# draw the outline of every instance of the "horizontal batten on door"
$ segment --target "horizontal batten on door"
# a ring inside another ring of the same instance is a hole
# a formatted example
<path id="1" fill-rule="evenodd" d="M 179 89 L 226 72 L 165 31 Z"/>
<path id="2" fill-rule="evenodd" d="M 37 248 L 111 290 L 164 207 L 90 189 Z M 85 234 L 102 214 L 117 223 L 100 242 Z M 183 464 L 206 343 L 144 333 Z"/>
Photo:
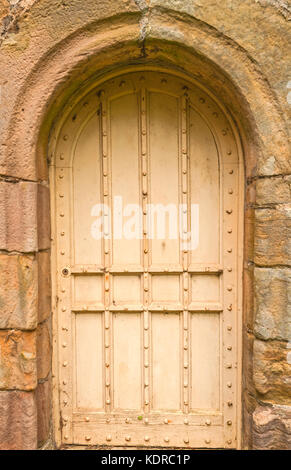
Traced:
<path id="1" fill-rule="evenodd" d="M 109 308 L 110 311 L 115 312 L 141 312 L 144 310 L 144 306 L 142 305 L 125 305 L 127 306 L 121 305 L 110 305 Z"/>
<path id="2" fill-rule="evenodd" d="M 109 268 L 109 273 L 114 274 L 122 273 L 126 274 L 127 273 L 131 273 L 136 274 L 145 272 L 143 266 L 133 266 L 127 265 L 126 268 L 123 264 L 123 266 L 116 266 L 114 265 Z"/>
<path id="3" fill-rule="evenodd" d="M 88 264 L 86 265 L 73 265 L 69 267 L 70 273 L 73 274 L 83 274 L 81 273 L 88 274 L 104 274 L 106 268 L 103 267 L 103 266 L 92 264 Z"/>
<path id="4" fill-rule="evenodd" d="M 75 313 L 90 312 L 101 312 L 105 311 L 105 305 L 95 304 L 91 305 L 73 305 L 71 309 L 71 311 Z"/>
<path id="5" fill-rule="evenodd" d="M 152 409 L 146 420 L 146 416 L 138 410 L 139 411 L 130 409 L 124 411 L 116 410 L 110 417 L 105 413 L 99 410 L 93 411 L 88 408 L 88 410 L 78 410 L 73 413 L 73 420 L 76 425 L 88 422 L 95 426 L 102 425 L 106 427 L 106 425 L 123 424 L 138 425 L 138 427 L 147 429 L 147 426 L 161 426 L 165 428 L 165 424 L 170 427 L 177 424 L 191 430 L 191 426 L 209 426 L 209 420 L 213 426 L 221 425 L 223 422 L 223 413 L 213 410 L 209 410 L 201 412 L 201 410 L 192 410 L 188 413 L 186 419 L 183 412 L 179 412 L 171 413 L 167 411 L 163 412 L 153 410 Z M 89 420 L 85 421 L 87 417 Z"/>
<path id="6" fill-rule="evenodd" d="M 188 307 L 188 310 L 191 312 L 222 312 L 223 310 L 223 305 L 220 303 L 204 303 L 206 302 L 201 303 L 195 302 L 191 302 Z"/>
<path id="7" fill-rule="evenodd" d="M 157 265 L 159 266 L 151 265 L 148 270 L 150 274 L 151 273 L 156 273 L 160 274 L 167 273 L 182 273 L 183 271 L 183 270 L 182 266 L 178 265 L 165 264 L 163 265 Z"/>
<path id="8" fill-rule="evenodd" d="M 205 273 L 222 274 L 223 272 L 223 266 L 218 264 L 209 264 L 211 265 L 205 264 L 190 264 L 188 268 L 188 272 L 191 273 Z"/>
<path id="9" fill-rule="evenodd" d="M 220 304 L 190 303 L 188 309 L 189 311 L 194 312 L 219 312 L 223 311 L 223 306 Z M 183 311 L 183 306 L 180 302 L 180 304 L 150 304 L 147 310 L 154 312 L 179 312 Z M 105 305 L 83 305 L 81 306 L 75 305 L 70 309 L 74 312 L 103 312 L 105 309 Z M 126 306 L 122 305 L 110 305 L 109 308 L 110 311 L 129 312 L 137 312 L 145 310 L 143 305 L 130 305 Z"/>
<path id="10" fill-rule="evenodd" d="M 133 266 L 127 265 L 126 267 L 122 266 L 113 266 L 106 268 L 104 266 L 96 265 L 88 265 L 73 265 L 68 267 L 71 274 L 80 274 L 84 273 L 93 274 L 103 274 L 104 272 L 108 272 L 112 274 L 125 273 L 132 273 L 137 274 L 146 271 L 150 273 L 156 273 L 160 274 L 167 273 L 183 273 L 183 268 L 179 265 L 167 265 L 169 264 L 154 266 L 153 265 L 148 268 L 144 268 L 143 266 Z M 206 273 L 221 274 L 223 273 L 223 269 L 222 265 L 190 264 L 188 268 L 188 273 Z"/>
<path id="11" fill-rule="evenodd" d="M 174 447 L 188 447 L 193 450 L 198 447 L 203 448 L 221 448 L 225 446 L 223 430 L 222 425 L 200 426 L 192 426 L 190 430 L 188 426 L 175 424 L 148 425 L 139 428 L 130 424 L 111 425 L 109 424 L 97 426 L 90 423 L 82 424 L 75 424 L 73 428 L 74 443 L 86 445 L 93 443 L 104 446 L 140 446 L 169 447 L 170 449 Z"/>
<path id="12" fill-rule="evenodd" d="M 115 266 L 107 267 L 96 265 L 74 265 L 70 267 L 69 266 L 70 274 L 104 274 L 106 271 L 112 274 L 127 273 L 131 273 L 136 274 L 145 272 L 142 266 Z"/>
<path id="13" fill-rule="evenodd" d="M 181 303 L 165 303 L 161 304 L 155 303 L 151 303 L 149 306 L 149 311 L 156 312 L 179 312 L 183 310 L 183 304 Z"/>

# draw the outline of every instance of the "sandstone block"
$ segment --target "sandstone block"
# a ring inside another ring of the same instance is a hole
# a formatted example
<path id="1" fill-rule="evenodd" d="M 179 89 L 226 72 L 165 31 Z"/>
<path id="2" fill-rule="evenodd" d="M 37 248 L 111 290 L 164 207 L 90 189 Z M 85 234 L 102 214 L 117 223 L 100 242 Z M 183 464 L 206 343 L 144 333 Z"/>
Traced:
<path id="1" fill-rule="evenodd" d="M 49 318 L 51 311 L 51 288 L 50 265 L 50 252 L 40 252 L 37 254 L 38 270 L 38 323 L 42 322 L 48 318 Z"/>
<path id="2" fill-rule="evenodd" d="M 0 391 L 0 450 L 32 450 L 37 448 L 37 415 L 35 395 L 35 392 L 11 391 Z"/>
<path id="3" fill-rule="evenodd" d="M 36 391 L 37 411 L 37 422 L 38 446 L 42 445 L 46 442 L 49 437 L 50 433 L 51 417 L 51 404 L 52 400 L 51 393 L 51 385 L 50 380 L 46 380 L 45 382 L 39 383 Z"/>
<path id="4" fill-rule="evenodd" d="M 38 379 L 43 379 L 47 378 L 50 372 L 51 368 L 51 334 L 49 322 L 46 321 L 38 325 L 37 332 L 37 371 Z"/>
<path id="5" fill-rule="evenodd" d="M 0 306 L 1 310 L 0 321 L 0 328 L 5 329 L 15 328 L 28 329 L 35 329 L 37 325 L 37 314 L 38 300 L 37 293 L 38 289 L 37 282 L 37 264 L 34 256 L 10 255 L 1 254 L 0 257 L 0 270 L 1 274 L 0 291 Z"/>
<path id="6" fill-rule="evenodd" d="M 268 405 L 270 406 L 258 406 L 253 415 L 253 449 L 260 450 L 264 449 L 269 450 L 291 450 L 291 406 Z"/>
<path id="7" fill-rule="evenodd" d="M 291 175 L 288 176 L 258 179 L 256 186 L 256 202 L 258 205 L 263 204 L 268 204 L 289 203 L 291 199 Z"/>
<path id="8" fill-rule="evenodd" d="M 255 258 L 254 260 L 256 264 L 265 266 L 284 265 L 291 266 L 291 204 L 278 207 L 277 209 L 257 209 L 255 212 Z"/>
<path id="9" fill-rule="evenodd" d="M 38 235 L 38 250 L 46 249 L 50 248 L 50 201 L 49 188 L 46 186 L 38 184 L 37 199 L 37 213 Z"/>
<path id="10" fill-rule="evenodd" d="M 245 234 L 244 239 L 244 247 L 246 256 L 245 258 L 245 262 L 252 261 L 254 260 L 254 242 L 255 220 L 255 210 L 251 208 L 247 208 L 245 211 L 244 218 L 245 216 L 244 223 L 244 230 Z"/>
<path id="11" fill-rule="evenodd" d="M 254 329 L 256 336 L 266 340 L 275 339 L 291 341 L 291 268 L 255 268 L 254 273 L 255 299 L 255 322 Z"/>
<path id="12" fill-rule="evenodd" d="M 253 330 L 254 304 L 254 269 L 252 265 L 249 266 L 244 268 L 243 275 L 243 289 L 244 293 L 243 300 L 243 323 L 246 329 Z"/>
<path id="13" fill-rule="evenodd" d="M 9 5 L 8 0 L 2 0 L 0 6 L 0 34 L 3 34 L 4 30 L 5 31 L 7 23 L 7 17 L 9 17 Z"/>
<path id="14" fill-rule="evenodd" d="M 32 390 L 36 388 L 37 381 L 36 366 L 36 332 L 27 332 L 12 330 L 0 330 L 0 389 Z"/>
<path id="15" fill-rule="evenodd" d="M 291 397 L 290 393 L 291 381 L 291 362 L 289 359 L 289 354 L 290 350 L 287 349 L 287 345 L 285 342 L 273 341 L 262 341 L 258 339 L 254 340 L 253 354 L 253 377 L 256 390 L 261 399 L 273 403 L 288 405 L 291 405 Z"/>
<path id="16" fill-rule="evenodd" d="M 12 183 L 4 181 L 0 181 L 0 249 L 9 251 L 32 252 L 37 250 L 37 209 L 36 204 L 37 184 L 30 182 L 26 182 Z"/>

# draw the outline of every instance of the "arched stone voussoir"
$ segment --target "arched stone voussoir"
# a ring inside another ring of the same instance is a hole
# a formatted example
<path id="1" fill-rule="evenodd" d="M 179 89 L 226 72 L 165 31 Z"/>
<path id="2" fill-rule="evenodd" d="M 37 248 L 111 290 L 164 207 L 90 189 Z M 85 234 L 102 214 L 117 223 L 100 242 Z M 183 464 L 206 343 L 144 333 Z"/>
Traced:
<path id="1" fill-rule="evenodd" d="M 160 41 L 164 42 L 164 49 L 160 52 L 165 55 L 172 47 L 172 55 L 176 66 L 187 67 L 187 71 L 204 84 L 218 96 L 228 109 L 235 120 L 242 124 L 245 140 L 246 176 L 267 176 L 290 173 L 290 148 L 287 128 L 276 96 L 259 66 L 249 52 L 245 50 L 233 40 L 211 26 L 190 16 L 159 8 L 151 10 L 148 22 L 146 40 L 146 53 L 158 53 L 154 41 Z M 180 45 L 184 53 L 176 46 Z M 191 54 L 195 55 L 195 59 L 191 58 Z"/>
<path id="2" fill-rule="evenodd" d="M 23 77 L 23 82 L 9 120 L 6 154 L 0 173 L 27 179 L 46 179 L 46 145 L 48 134 L 55 117 L 70 97 L 83 88 L 88 88 L 100 74 L 119 66 L 134 63 L 155 63 L 173 66 L 195 77 L 200 83 L 216 93 L 240 127 L 240 131 L 243 138 L 246 157 L 246 177 L 259 175 L 264 176 L 290 173 L 290 164 L 287 134 L 277 101 L 267 81 L 252 58 L 232 40 L 210 26 L 186 14 L 181 15 L 171 10 L 166 10 L 159 7 L 136 12 L 120 11 L 119 15 L 92 23 L 87 17 L 88 24 L 79 29 L 60 41 L 55 40 L 31 67 Z"/>

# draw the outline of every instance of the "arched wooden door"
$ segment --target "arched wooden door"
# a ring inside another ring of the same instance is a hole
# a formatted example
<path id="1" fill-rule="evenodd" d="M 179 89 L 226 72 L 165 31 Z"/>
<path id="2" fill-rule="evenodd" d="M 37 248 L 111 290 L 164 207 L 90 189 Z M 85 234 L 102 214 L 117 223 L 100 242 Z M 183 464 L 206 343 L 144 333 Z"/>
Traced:
<path id="1" fill-rule="evenodd" d="M 107 80 L 72 109 L 54 142 L 55 156 L 53 171 L 55 184 L 53 200 L 55 243 L 55 283 L 57 322 L 58 393 L 63 443 L 119 446 L 206 447 L 237 447 L 239 442 L 241 302 L 241 195 L 242 167 L 238 155 L 238 146 L 231 123 L 216 102 L 204 91 L 182 77 L 159 71 L 137 70 Z"/>

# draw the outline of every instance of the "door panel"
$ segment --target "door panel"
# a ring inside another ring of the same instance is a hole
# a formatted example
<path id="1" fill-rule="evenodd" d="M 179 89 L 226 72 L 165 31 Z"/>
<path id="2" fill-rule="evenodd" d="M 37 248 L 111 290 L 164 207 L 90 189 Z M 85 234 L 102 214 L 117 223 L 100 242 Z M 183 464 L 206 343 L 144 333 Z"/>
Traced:
<path id="1" fill-rule="evenodd" d="M 220 198 L 221 194 L 220 187 L 219 158 L 218 151 L 213 135 L 205 122 L 197 112 L 190 106 L 189 113 L 189 143 L 191 203 L 199 205 L 199 244 L 196 250 L 191 251 L 191 263 L 203 263 L 216 264 L 220 262 L 220 209 L 221 205 Z"/>
<path id="2" fill-rule="evenodd" d="M 94 115 L 85 126 L 81 132 L 78 140 L 74 154 L 73 177 L 73 190 L 74 218 L 74 242 L 75 260 L 76 264 L 101 264 L 101 240 L 94 239 L 91 235 L 91 211 L 94 205 L 101 202 L 101 173 L 99 149 L 99 127 L 97 115 Z M 83 190 L 85 185 L 86 191 Z"/>
<path id="3" fill-rule="evenodd" d="M 102 331 L 103 327 L 101 314 L 93 314 L 75 314 L 75 330 L 76 384 L 76 407 L 89 409 L 91 410 L 104 408 L 103 403 L 103 344 Z"/>
<path id="4" fill-rule="evenodd" d="M 164 93 L 152 93 L 149 93 L 149 157 L 150 175 L 149 179 L 150 185 L 150 203 L 154 205 L 163 205 L 165 210 L 165 218 L 169 219 L 166 214 L 167 205 L 173 205 L 178 211 L 179 197 L 179 174 L 178 169 L 179 161 L 177 157 L 179 150 L 179 123 L 178 102 L 177 98 Z M 180 259 L 179 244 L 179 236 L 174 239 L 170 238 L 167 224 L 163 234 L 162 223 L 159 231 L 157 219 L 152 209 L 151 218 L 151 228 L 153 235 L 151 242 L 151 261 L 153 265 L 179 264 Z"/>
<path id="5" fill-rule="evenodd" d="M 59 390 L 63 443 L 120 446 L 207 447 L 237 447 L 239 423 L 240 340 L 241 238 L 239 231 L 242 164 L 238 157 L 238 147 L 231 123 L 214 99 L 196 85 L 186 79 L 159 71 L 133 71 L 102 83 L 71 110 L 60 132 L 56 146 L 55 177 L 55 206 L 58 339 Z"/>
<path id="6" fill-rule="evenodd" d="M 131 314 L 121 313 L 115 313 L 113 316 L 113 335 L 112 342 L 114 346 L 113 351 L 113 394 L 113 408 L 116 410 L 135 410 L 140 411 L 142 408 L 142 378 L 141 374 L 142 352 L 142 333 L 141 314 L 129 313 Z"/>
<path id="7" fill-rule="evenodd" d="M 220 280 L 218 276 L 214 274 L 210 275 L 204 274 L 196 274 L 191 276 L 191 298 L 192 302 L 208 302 L 206 303 L 212 302 L 216 303 L 220 302 Z"/>
<path id="8" fill-rule="evenodd" d="M 111 149 L 112 187 L 112 201 L 114 201 L 114 197 L 122 198 L 122 203 L 124 208 L 127 204 L 135 204 L 139 206 L 139 194 L 140 190 L 139 185 L 139 162 L 137 158 L 138 152 L 138 97 L 136 93 L 132 93 L 117 98 L 111 101 L 110 106 L 110 134 L 109 153 Z M 120 237 L 119 240 L 116 236 L 113 240 L 113 252 L 112 256 L 114 265 L 140 265 L 141 260 L 140 243 L 140 239 L 134 236 L 134 230 L 133 235 L 129 240 Z M 127 223 L 132 215 L 129 210 L 127 217 Z M 129 232 L 131 232 L 129 224 L 128 225 Z"/>
<path id="9" fill-rule="evenodd" d="M 217 411 L 221 410 L 220 397 L 220 359 L 221 355 L 220 346 L 220 315 L 213 313 L 209 314 L 205 313 L 196 313 L 191 315 L 191 366 L 191 410 L 200 410 Z"/>
<path id="10" fill-rule="evenodd" d="M 158 410 L 177 411 L 181 409 L 181 399 L 180 380 L 181 373 L 180 369 L 181 365 L 180 350 L 180 314 L 161 314 L 157 313 L 152 315 L 151 327 L 152 337 L 152 410 Z"/>

